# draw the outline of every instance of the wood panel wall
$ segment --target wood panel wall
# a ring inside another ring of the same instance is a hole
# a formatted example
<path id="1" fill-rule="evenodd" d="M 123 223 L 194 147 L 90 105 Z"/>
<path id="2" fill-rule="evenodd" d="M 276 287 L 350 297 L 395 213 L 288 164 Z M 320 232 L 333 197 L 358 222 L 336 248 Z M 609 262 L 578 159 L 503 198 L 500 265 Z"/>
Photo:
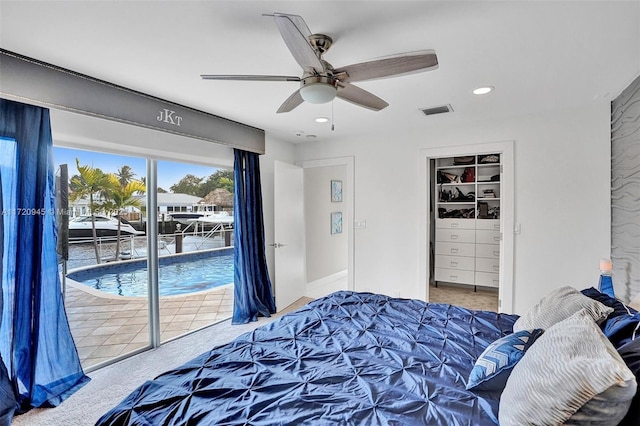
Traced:
<path id="1" fill-rule="evenodd" d="M 616 296 L 626 302 L 640 292 L 640 76 L 612 102 L 611 133 L 611 242 L 611 253 L 613 268 L 613 280 Z"/>

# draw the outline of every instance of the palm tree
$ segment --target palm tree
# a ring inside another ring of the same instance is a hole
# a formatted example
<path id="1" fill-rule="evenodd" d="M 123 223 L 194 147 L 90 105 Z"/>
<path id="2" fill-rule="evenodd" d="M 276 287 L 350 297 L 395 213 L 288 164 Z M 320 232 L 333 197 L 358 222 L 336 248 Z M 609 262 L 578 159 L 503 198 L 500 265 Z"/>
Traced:
<path id="1" fill-rule="evenodd" d="M 134 173 L 133 172 L 131 167 L 127 165 L 123 165 L 122 167 L 118 169 L 116 175 L 118 179 L 120 186 L 124 187 L 125 185 L 131 181 L 136 174 Z"/>
<path id="2" fill-rule="evenodd" d="M 113 182 L 101 169 L 92 167 L 87 165 L 81 166 L 78 158 L 76 158 L 76 164 L 79 175 L 74 175 L 70 181 L 70 187 L 71 191 L 70 198 L 73 202 L 81 198 L 89 198 L 89 208 L 91 212 L 92 230 L 94 248 L 97 264 L 101 263 L 98 248 L 94 212 L 101 207 L 101 203 L 95 201 L 93 196 L 101 197 L 111 189 Z"/>
<path id="3" fill-rule="evenodd" d="M 141 207 L 141 200 L 133 195 L 146 193 L 146 186 L 141 180 L 131 180 L 123 185 L 117 175 L 110 174 L 108 176 L 111 182 L 110 189 L 107 194 L 110 209 L 116 212 L 118 223 L 116 238 L 115 260 L 119 258 L 120 250 L 121 223 L 120 214 L 127 207 Z"/>

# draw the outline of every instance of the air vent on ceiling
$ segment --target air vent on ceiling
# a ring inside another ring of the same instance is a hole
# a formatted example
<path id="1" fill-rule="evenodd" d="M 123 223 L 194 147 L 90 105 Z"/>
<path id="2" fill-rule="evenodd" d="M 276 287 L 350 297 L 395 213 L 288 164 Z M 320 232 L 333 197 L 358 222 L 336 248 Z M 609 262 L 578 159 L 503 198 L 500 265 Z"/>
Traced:
<path id="1" fill-rule="evenodd" d="M 421 109 L 421 110 L 426 116 L 445 113 L 452 112 L 453 108 L 449 105 L 442 105 L 444 106 L 440 106 L 429 108 Z"/>

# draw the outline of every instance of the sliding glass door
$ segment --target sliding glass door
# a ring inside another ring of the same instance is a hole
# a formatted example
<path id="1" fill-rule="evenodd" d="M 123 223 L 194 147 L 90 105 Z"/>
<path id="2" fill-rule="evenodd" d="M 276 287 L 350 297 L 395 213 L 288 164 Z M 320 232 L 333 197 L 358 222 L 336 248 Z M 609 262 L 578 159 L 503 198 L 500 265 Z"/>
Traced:
<path id="1" fill-rule="evenodd" d="M 146 160 L 141 158 L 109 154 L 92 151 L 82 151 L 56 147 L 54 151 L 54 160 L 58 169 L 57 189 L 59 213 L 67 212 L 68 218 L 59 217 L 59 247 L 65 305 L 72 333 L 84 368 L 91 368 L 145 348 L 149 343 L 149 304 L 144 283 L 139 280 L 140 272 L 147 269 L 145 234 L 140 200 L 144 198 L 146 190 Z"/>
<path id="2" fill-rule="evenodd" d="M 207 326 L 215 322 L 231 317 L 233 304 L 233 171 L 176 162 L 159 161 L 157 166 L 158 184 L 157 204 L 159 307 L 160 337 L 163 342 Z"/>
<path id="3" fill-rule="evenodd" d="M 59 255 L 66 309 L 74 339 L 84 368 L 90 370 L 159 344 L 153 337 L 157 329 L 161 343 L 231 316 L 233 298 L 233 173 L 227 170 L 182 163 L 153 161 L 143 158 L 55 147 L 54 160 L 58 169 L 57 189 L 60 212 L 66 212 L 68 217 L 59 217 Z M 152 293 L 158 295 L 157 303 L 150 303 Z M 156 204 L 155 210 L 149 209 L 149 199 Z M 156 270 L 157 274 L 149 274 L 149 265 Z"/>

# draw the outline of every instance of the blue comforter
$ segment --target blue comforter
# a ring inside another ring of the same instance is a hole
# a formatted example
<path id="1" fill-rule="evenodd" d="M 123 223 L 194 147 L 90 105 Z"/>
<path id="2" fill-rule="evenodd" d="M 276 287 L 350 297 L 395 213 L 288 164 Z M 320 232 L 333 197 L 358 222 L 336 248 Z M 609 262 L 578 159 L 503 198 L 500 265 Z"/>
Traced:
<path id="1" fill-rule="evenodd" d="M 99 420 L 98 425 L 212 425 L 225 424 L 277 425 L 326 424 L 374 425 L 497 425 L 499 393 L 476 393 L 465 390 L 466 381 L 476 359 L 491 342 L 511 332 L 517 316 L 484 311 L 472 311 L 456 306 L 393 298 L 369 293 L 338 292 L 312 302 L 303 308 L 201 355 L 180 367 L 145 383 Z"/>

